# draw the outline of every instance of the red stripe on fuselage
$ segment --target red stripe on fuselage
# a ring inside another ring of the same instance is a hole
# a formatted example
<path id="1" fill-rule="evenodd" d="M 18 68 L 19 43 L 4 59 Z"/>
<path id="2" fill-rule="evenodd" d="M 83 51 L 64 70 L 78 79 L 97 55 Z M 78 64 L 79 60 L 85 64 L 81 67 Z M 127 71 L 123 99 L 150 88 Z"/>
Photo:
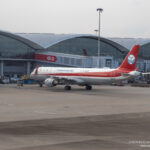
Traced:
<path id="1" fill-rule="evenodd" d="M 39 75 L 54 76 L 78 76 L 82 77 L 80 76 L 85 77 L 117 77 L 121 76 L 121 72 L 118 70 L 113 70 L 115 71 L 107 72 L 90 72 L 86 73 L 88 72 L 73 73 L 54 73 L 40 74 Z M 124 71 L 124 73 L 129 73 L 126 71 Z"/>

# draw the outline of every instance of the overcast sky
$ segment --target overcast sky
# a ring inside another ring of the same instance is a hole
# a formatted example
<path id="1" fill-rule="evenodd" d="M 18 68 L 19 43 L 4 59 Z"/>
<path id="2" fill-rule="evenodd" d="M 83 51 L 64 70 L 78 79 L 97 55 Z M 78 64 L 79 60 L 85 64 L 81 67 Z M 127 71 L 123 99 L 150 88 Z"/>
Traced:
<path id="1" fill-rule="evenodd" d="M 101 35 L 105 37 L 141 37 L 145 38 L 146 37 L 150 38 L 150 0 L 0 0 L 0 30 L 4 30 L 12 32 L 39 33 L 66 33 L 89 34 L 95 34 L 94 30 L 98 28 L 98 12 L 95 10 L 99 7 L 104 9 L 104 10 L 101 16 Z"/>

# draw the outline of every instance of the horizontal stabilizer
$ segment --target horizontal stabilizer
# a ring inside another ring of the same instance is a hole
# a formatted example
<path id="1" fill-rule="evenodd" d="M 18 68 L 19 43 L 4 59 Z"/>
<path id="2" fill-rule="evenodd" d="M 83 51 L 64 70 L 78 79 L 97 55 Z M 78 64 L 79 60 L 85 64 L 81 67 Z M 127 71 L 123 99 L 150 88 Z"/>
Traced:
<path id="1" fill-rule="evenodd" d="M 127 77 L 125 76 L 130 76 L 130 74 L 126 73 L 121 73 L 122 76 Z"/>

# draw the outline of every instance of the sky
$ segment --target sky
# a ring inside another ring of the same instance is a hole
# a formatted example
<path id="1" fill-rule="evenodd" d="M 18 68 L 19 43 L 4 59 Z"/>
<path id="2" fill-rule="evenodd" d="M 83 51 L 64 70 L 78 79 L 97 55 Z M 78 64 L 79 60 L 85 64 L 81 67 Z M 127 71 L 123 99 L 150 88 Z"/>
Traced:
<path id="1" fill-rule="evenodd" d="M 101 14 L 101 36 L 106 37 L 122 37 L 145 38 L 150 38 L 150 0 L 0 0 L 0 30 L 9 31 L 15 33 L 44 33 L 73 34 L 71 33 L 80 34 L 95 34 L 95 29 L 98 29 L 98 12 L 95 10 L 98 8 L 103 8 L 104 11 Z"/>

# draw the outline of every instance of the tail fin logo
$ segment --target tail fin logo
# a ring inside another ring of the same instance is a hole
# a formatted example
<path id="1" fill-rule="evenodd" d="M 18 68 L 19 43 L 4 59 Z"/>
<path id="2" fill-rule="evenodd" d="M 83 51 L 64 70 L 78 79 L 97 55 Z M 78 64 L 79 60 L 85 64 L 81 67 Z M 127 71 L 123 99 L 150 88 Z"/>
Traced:
<path id="1" fill-rule="evenodd" d="M 135 63 L 135 56 L 131 54 L 131 55 L 128 56 L 128 63 L 131 65 Z"/>

